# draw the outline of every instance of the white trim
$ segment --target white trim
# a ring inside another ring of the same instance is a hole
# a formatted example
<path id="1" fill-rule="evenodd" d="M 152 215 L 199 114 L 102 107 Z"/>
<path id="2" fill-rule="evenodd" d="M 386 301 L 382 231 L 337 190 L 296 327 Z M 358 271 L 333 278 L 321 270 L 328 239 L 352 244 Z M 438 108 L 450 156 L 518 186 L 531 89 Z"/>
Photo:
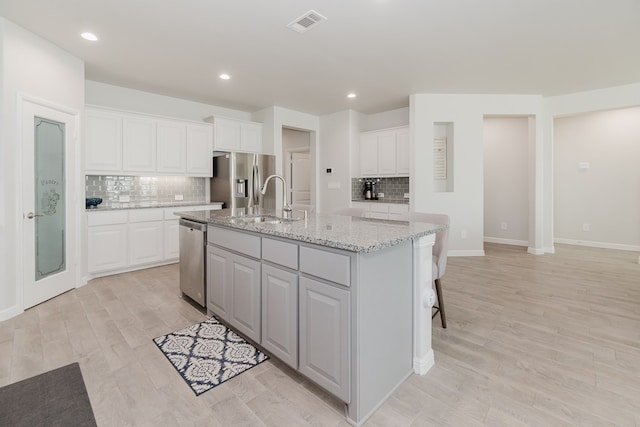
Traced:
<path id="1" fill-rule="evenodd" d="M 549 246 L 551 247 L 546 247 L 543 249 L 545 253 L 554 254 L 555 254 L 555 247 L 553 246 Z"/>
<path id="2" fill-rule="evenodd" d="M 484 242 L 502 244 L 518 246 L 528 246 L 529 242 L 522 240 L 509 239 L 485 236 L 484 238 Z"/>
<path id="3" fill-rule="evenodd" d="M 640 246 L 636 245 L 619 244 L 615 243 L 589 241 L 569 239 L 559 238 L 555 238 L 554 241 L 556 243 L 572 245 L 581 246 L 600 248 L 621 250 L 628 251 L 640 251 Z"/>
<path id="4" fill-rule="evenodd" d="M 413 371 L 418 375 L 424 375 L 435 365 L 435 361 L 434 352 L 431 348 L 427 354 L 420 358 L 414 357 L 413 362 Z"/>
<path id="5" fill-rule="evenodd" d="M 543 249 L 529 247 L 528 246 L 527 251 L 529 254 L 538 255 L 543 255 L 545 252 L 545 250 Z"/>
<path id="6" fill-rule="evenodd" d="M 446 256 L 453 257 L 474 256 L 485 256 L 485 251 L 483 250 L 449 250 Z"/>
<path id="7" fill-rule="evenodd" d="M 21 310 L 17 304 L 1 311 L 0 312 L 0 321 L 2 321 L 7 320 L 20 314 L 24 311 L 22 310 Z"/>

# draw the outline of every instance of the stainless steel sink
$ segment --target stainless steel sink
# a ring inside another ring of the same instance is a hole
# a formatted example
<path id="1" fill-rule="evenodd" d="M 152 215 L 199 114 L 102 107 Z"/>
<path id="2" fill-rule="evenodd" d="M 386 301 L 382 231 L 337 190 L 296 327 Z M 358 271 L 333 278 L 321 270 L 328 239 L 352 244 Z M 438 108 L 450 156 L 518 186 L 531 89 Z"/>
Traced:
<path id="1" fill-rule="evenodd" d="M 268 215 L 260 215 L 256 216 L 251 216 L 233 217 L 229 219 L 232 224 L 277 224 L 291 222 L 299 220 L 298 218 L 282 218 L 274 216 Z"/>

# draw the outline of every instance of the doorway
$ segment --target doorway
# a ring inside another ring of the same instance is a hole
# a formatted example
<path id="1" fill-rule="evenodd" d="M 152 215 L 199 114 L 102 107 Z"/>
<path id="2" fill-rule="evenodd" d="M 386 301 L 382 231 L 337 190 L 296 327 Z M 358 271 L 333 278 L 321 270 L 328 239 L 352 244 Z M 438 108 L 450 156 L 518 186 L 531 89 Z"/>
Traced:
<path id="1" fill-rule="evenodd" d="M 312 209 L 314 204 L 311 190 L 312 186 L 312 174 L 314 169 L 312 166 L 310 141 L 311 141 L 311 133 L 307 131 L 283 128 L 282 140 L 283 156 L 283 169 L 286 180 L 288 184 L 288 199 L 292 205 L 297 205 L 308 209 Z"/>
<path id="2" fill-rule="evenodd" d="M 74 141 L 77 130 L 78 115 L 67 110 L 24 98 L 21 101 L 22 188 L 22 233 L 23 309 L 29 308 L 76 287 L 76 225 L 75 146 Z"/>

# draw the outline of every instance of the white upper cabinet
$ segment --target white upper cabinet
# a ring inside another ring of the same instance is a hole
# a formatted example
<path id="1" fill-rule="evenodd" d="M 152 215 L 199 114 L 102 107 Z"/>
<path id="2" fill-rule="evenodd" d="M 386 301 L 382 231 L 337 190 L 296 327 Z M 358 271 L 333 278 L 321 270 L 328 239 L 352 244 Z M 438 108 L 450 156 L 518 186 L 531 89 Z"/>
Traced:
<path id="1" fill-rule="evenodd" d="M 152 172 L 156 172 L 156 122 L 150 119 L 133 116 L 123 117 L 123 169 L 131 171 Z"/>
<path id="2" fill-rule="evenodd" d="M 262 154 L 262 124 L 254 122 L 250 122 L 219 117 L 214 117 L 215 126 L 214 145 L 214 149 L 218 151 L 234 151 L 256 153 Z"/>
<path id="3" fill-rule="evenodd" d="M 173 121 L 159 121 L 157 124 L 157 168 L 158 172 L 170 174 L 184 174 L 186 170 L 186 127 L 184 123 Z"/>
<path id="4" fill-rule="evenodd" d="M 87 107 L 86 112 L 86 130 L 85 137 L 86 155 L 85 170 L 87 174 L 111 174 L 144 175 L 154 174 L 200 176 L 208 177 L 212 175 L 213 125 L 205 123 L 200 123 L 111 110 Z"/>
<path id="5" fill-rule="evenodd" d="M 410 144 L 408 127 L 403 127 L 362 133 L 360 139 L 360 176 L 367 177 L 409 176 L 409 156 Z"/>
<path id="6" fill-rule="evenodd" d="M 212 176 L 212 169 L 213 165 L 212 160 L 213 130 L 211 125 L 205 125 L 189 124 L 187 127 L 187 142 L 186 146 L 187 168 L 187 175 L 192 176 Z"/>
<path id="7" fill-rule="evenodd" d="M 86 116 L 86 129 L 85 138 L 87 143 L 85 153 L 85 165 L 87 170 L 109 172 L 119 172 L 122 168 L 122 119 L 121 115 L 108 112 L 87 109 Z"/>

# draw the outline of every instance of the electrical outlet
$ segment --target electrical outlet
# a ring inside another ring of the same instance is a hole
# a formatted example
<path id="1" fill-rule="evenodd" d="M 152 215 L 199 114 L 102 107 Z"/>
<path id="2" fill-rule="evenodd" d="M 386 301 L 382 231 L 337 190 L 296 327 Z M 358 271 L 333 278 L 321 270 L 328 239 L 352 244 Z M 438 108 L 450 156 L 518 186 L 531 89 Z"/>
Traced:
<path id="1" fill-rule="evenodd" d="M 590 224 L 586 223 L 584 223 L 582 228 L 584 232 L 586 232 L 590 231 Z"/>
<path id="2" fill-rule="evenodd" d="M 508 225 L 507 222 L 502 222 L 501 224 L 501 228 L 502 230 L 506 230 L 508 229 Z"/>
<path id="3" fill-rule="evenodd" d="M 406 198 L 410 198 L 410 193 L 404 193 L 403 197 Z"/>
<path id="4" fill-rule="evenodd" d="M 174 200 L 177 201 L 183 201 L 184 199 L 183 195 L 181 194 L 175 194 L 174 196 Z"/>
<path id="5" fill-rule="evenodd" d="M 384 198 L 384 194 L 383 192 L 379 192 L 378 195 L 379 198 Z"/>

